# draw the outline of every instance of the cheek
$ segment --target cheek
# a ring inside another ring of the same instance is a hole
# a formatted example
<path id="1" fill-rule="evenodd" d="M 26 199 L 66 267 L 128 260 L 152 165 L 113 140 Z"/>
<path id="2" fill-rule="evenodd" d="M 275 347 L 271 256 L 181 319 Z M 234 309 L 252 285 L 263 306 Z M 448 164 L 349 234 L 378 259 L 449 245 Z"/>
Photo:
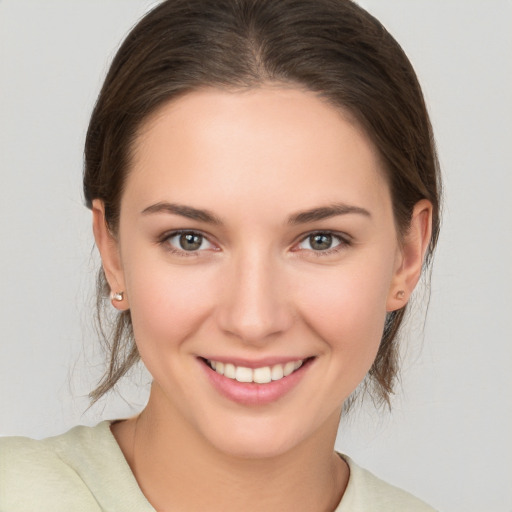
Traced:
<path id="1" fill-rule="evenodd" d="M 175 350 L 179 348 L 181 341 L 190 337 L 208 316 L 215 302 L 215 286 L 213 272 L 184 265 L 180 267 L 168 265 L 163 262 L 154 262 L 148 265 L 140 265 L 140 259 L 138 264 L 133 267 L 134 271 L 127 273 L 126 284 L 129 295 L 130 308 L 135 337 L 141 355 L 151 352 L 150 348 Z"/>
<path id="2" fill-rule="evenodd" d="M 308 324 L 324 341 L 330 352 L 341 354 L 341 358 L 345 363 L 359 361 L 363 366 L 372 364 L 381 340 L 386 314 L 386 303 L 390 281 L 378 266 L 369 265 L 362 268 L 348 267 L 341 270 L 333 269 L 322 279 L 305 279 L 299 291 L 301 298 L 299 302 L 301 314 Z"/>

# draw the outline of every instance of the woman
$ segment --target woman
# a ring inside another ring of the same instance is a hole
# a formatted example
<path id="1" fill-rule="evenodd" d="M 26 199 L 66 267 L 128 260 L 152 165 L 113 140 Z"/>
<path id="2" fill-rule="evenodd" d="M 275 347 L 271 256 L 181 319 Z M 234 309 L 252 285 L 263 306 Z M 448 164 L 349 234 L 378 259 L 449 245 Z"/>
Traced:
<path id="1" fill-rule="evenodd" d="M 110 369 L 91 397 L 95 400 L 107 392 L 140 357 L 154 378 L 147 408 L 134 418 L 102 423 L 94 428 L 79 427 L 61 436 L 39 442 L 18 438 L 2 441 L 2 507 L 8 510 L 288 510 L 292 511 L 432 510 L 419 500 L 381 481 L 333 449 L 341 411 L 362 380 L 375 400 L 388 401 L 396 374 L 396 338 L 410 296 L 435 247 L 439 226 L 439 177 L 433 138 L 422 95 L 412 67 L 396 42 L 376 20 L 352 2 L 340 0 L 221 0 L 170 0 L 159 5 L 132 30 L 114 60 L 92 115 L 85 146 L 84 190 L 103 267 L 99 278 L 100 306 L 108 296 L 119 314 L 112 336 Z"/>

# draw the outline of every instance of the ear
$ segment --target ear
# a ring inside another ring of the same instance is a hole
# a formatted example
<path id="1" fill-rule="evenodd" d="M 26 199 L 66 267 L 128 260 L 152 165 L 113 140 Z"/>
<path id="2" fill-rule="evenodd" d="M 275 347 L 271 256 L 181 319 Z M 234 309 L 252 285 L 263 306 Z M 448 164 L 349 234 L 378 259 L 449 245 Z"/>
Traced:
<path id="1" fill-rule="evenodd" d="M 125 290 L 125 283 L 121 261 L 118 242 L 108 227 L 105 217 L 105 210 L 103 201 L 99 199 L 94 199 L 92 203 L 93 229 L 96 244 L 99 250 L 102 262 L 104 272 L 112 293 L 112 303 L 115 308 L 122 311 L 129 309 L 128 299 Z"/>
<path id="2" fill-rule="evenodd" d="M 398 251 L 396 268 L 391 285 L 387 301 L 387 311 L 390 312 L 401 308 L 407 303 L 421 275 L 424 258 L 430 241 L 432 228 L 432 205 L 430 201 L 423 199 L 414 206 L 409 229 L 404 238 Z"/>

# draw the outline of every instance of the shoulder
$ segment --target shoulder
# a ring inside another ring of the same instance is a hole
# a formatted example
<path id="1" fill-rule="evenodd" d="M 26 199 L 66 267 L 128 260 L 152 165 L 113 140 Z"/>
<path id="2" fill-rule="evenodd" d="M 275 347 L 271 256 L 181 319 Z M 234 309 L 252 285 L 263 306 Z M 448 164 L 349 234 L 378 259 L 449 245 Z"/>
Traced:
<path id="1" fill-rule="evenodd" d="M 65 434 L 42 440 L 36 440 L 23 437 L 9 437 L 0 439 L 0 501 L 5 509 L 11 511 L 39 510 L 56 512 L 61 510 L 90 511 L 101 510 L 76 467 L 76 456 L 78 451 L 84 451 L 84 446 L 80 444 L 81 431 L 88 427 L 76 427 Z"/>
<path id="2" fill-rule="evenodd" d="M 33 511 L 44 512 L 69 512 L 119 510 L 153 511 L 143 496 L 125 459 L 110 430 L 110 421 L 105 421 L 94 427 L 75 427 L 64 434 L 39 441 L 21 437 L 0 438 L 0 502 L 3 510 L 11 512 Z"/>
<path id="3" fill-rule="evenodd" d="M 335 512 L 363 512 L 377 510 L 381 512 L 436 512 L 433 508 L 404 490 L 389 484 L 380 479 L 368 471 L 360 467 L 352 461 L 349 457 L 342 455 L 342 457 L 347 463 L 350 469 L 350 475 L 348 484 L 343 497 L 338 507 Z"/>

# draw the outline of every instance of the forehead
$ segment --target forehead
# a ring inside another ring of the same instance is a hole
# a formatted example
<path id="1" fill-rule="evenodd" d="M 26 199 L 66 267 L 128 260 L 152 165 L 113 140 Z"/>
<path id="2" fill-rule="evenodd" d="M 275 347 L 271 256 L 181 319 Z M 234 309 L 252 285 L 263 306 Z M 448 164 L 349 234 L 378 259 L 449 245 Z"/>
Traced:
<path id="1" fill-rule="evenodd" d="M 310 91 L 281 87 L 263 87 L 241 91 L 206 89 L 193 92 L 164 105 L 142 126 L 135 143 L 125 194 L 141 206 L 146 202 L 170 199 L 186 203 L 200 201 L 202 207 L 217 208 L 232 204 L 237 208 L 243 202 L 248 209 L 252 203 L 269 205 L 277 212 L 279 206 L 303 208 L 322 202 L 348 201 L 352 202 L 377 203 L 380 197 L 388 198 L 389 193 L 376 151 L 366 135 L 348 116 Z"/>

